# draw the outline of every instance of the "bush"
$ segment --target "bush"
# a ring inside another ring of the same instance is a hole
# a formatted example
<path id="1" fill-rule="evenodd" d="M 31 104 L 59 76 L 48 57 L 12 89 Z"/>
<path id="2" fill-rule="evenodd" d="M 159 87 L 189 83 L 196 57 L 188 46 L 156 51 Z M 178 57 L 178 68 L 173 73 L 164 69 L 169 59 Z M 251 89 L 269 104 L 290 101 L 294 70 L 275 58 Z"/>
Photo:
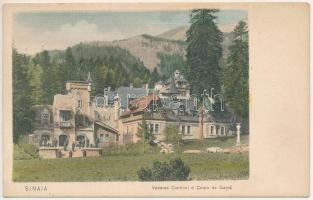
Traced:
<path id="1" fill-rule="evenodd" d="M 129 144 L 121 146 L 114 145 L 102 148 L 102 155 L 106 155 L 104 156 L 111 155 L 139 155 L 145 153 L 157 153 L 160 151 L 159 147 L 150 145 L 146 143 L 139 142 L 137 143 Z"/>
<path id="2" fill-rule="evenodd" d="M 179 133 L 178 127 L 174 125 L 167 125 L 165 129 L 165 141 L 171 143 L 175 144 L 179 146 L 182 141 L 182 135 L 180 134 Z"/>
<path id="3" fill-rule="evenodd" d="M 149 168 L 146 169 L 143 167 L 138 170 L 137 173 L 139 180 L 144 181 L 180 181 L 187 180 L 190 172 L 190 168 L 184 164 L 184 163 L 180 158 L 176 158 L 176 159 L 170 161 L 169 163 L 165 162 L 155 161 L 152 166 L 151 169 Z"/>
<path id="4" fill-rule="evenodd" d="M 29 144 L 14 144 L 14 151 L 13 158 L 16 160 L 36 159 L 39 158 L 39 153 L 38 149 L 35 145 Z"/>

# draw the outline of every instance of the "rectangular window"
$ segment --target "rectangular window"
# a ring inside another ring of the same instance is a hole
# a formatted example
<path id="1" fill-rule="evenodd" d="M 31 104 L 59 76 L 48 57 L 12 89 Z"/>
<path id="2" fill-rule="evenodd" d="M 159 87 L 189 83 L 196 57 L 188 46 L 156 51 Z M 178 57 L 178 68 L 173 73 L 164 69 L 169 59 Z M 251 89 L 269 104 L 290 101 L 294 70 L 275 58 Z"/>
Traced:
<path id="1" fill-rule="evenodd" d="M 61 122 L 65 122 L 70 121 L 70 111 L 60 111 L 61 121 Z"/>
<path id="2" fill-rule="evenodd" d="M 78 108 L 82 108 L 82 100 L 78 100 L 77 102 L 77 106 Z"/>
<path id="3" fill-rule="evenodd" d="M 159 124 L 155 124 L 155 133 L 158 133 L 159 131 Z"/>
<path id="4" fill-rule="evenodd" d="M 100 142 L 103 142 L 104 140 L 104 135 L 102 134 L 100 134 Z"/>
<path id="5" fill-rule="evenodd" d="M 109 142 L 109 134 L 105 134 L 105 142 Z"/>
<path id="6" fill-rule="evenodd" d="M 214 133 L 214 126 L 211 126 L 210 129 L 210 134 L 213 135 Z"/>
<path id="7" fill-rule="evenodd" d="M 41 116 L 41 120 L 42 124 L 48 124 L 49 122 L 49 114 L 47 113 L 43 113 Z"/>
<path id="8" fill-rule="evenodd" d="M 182 125 L 182 134 L 185 134 L 185 127 L 186 126 Z"/>
<path id="9" fill-rule="evenodd" d="M 190 134 L 191 132 L 191 127 L 189 126 L 187 126 L 187 133 Z"/>
<path id="10" fill-rule="evenodd" d="M 150 124 L 150 133 L 153 133 L 154 129 L 153 131 L 153 124 Z"/>
<path id="11" fill-rule="evenodd" d="M 221 127 L 221 135 L 224 135 L 225 131 L 225 127 Z"/>

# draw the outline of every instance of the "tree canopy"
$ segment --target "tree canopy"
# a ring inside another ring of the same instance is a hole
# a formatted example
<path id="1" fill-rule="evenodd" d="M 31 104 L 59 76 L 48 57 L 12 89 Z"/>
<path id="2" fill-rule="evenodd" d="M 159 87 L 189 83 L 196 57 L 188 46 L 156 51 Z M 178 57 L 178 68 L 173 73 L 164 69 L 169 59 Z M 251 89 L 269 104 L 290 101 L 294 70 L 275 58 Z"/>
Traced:
<path id="1" fill-rule="evenodd" d="M 227 59 L 227 63 L 223 70 L 223 77 L 224 95 L 229 105 L 239 117 L 247 119 L 249 111 L 249 104 L 248 100 L 249 92 L 249 67 L 248 44 L 248 30 L 246 22 L 240 21 L 233 31 L 234 37 L 232 44 L 229 49 L 230 53 Z"/>
<path id="2" fill-rule="evenodd" d="M 206 89 L 208 92 L 211 88 L 215 88 L 215 91 L 219 91 L 220 87 L 220 61 L 222 57 L 222 48 L 221 44 L 223 40 L 223 34 L 218 28 L 216 21 L 216 17 L 215 13 L 219 10 L 211 9 L 196 9 L 191 11 L 190 18 L 191 25 L 187 33 L 187 62 L 189 74 L 188 78 L 190 83 L 192 93 L 198 96 Z"/>
<path id="3" fill-rule="evenodd" d="M 12 62 L 13 70 L 13 141 L 16 143 L 21 136 L 29 133 L 32 129 L 33 125 L 32 120 L 34 116 L 31 107 L 33 98 L 31 95 L 34 91 L 28 79 L 29 76 L 28 73 L 33 73 L 33 70 L 28 70 L 30 58 L 28 56 L 20 54 L 13 48 L 13 64 Z"/>

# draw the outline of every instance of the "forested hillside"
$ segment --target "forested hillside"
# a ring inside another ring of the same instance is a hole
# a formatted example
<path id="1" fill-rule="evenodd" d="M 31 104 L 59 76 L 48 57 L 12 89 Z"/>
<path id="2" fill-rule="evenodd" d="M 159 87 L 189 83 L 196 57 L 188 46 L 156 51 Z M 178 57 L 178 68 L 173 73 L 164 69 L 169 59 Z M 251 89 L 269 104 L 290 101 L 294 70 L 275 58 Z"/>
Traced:
<path id="1" fill-rule="evenodd" d="M 116 46 L 129 51 L 133 56 L 141 60 L 147 69 L 153 71 L 160 61 L 158 57 L 159 52 L 165 53 L 171 55 L 176 54 L 184 56 L 185 52 L 186 43 L 180 40 L 166 39 L 145 34 L 144 34 L 122 40 L 112 41 L 98 41 L 87 43 L 99 46 Z"/>
<path id="2" fill-rule="evenodd" d="M 134 57 L 126 50 L 118 47 L 102 46 L 81 43 L 72 47 L 68 47 L 65 51 L 43 51 L 32 57 L 30 56 L 18 53 L 16 49 L 13 49 L 13 92 L 14 134 L 14 139 L 16 142 L 18 135 L 22 135 L 31 132 L 33 114 L 31 110 L 31 105 L 46 104 L 52 104 L 54 95 L 60 93 L 64 93 L 65 82 L 69 80 L 86 80 L 89 72 L 93 81 L 92 95 L 102 94 L 104 87 L 111 86 L 113 89 L 120 86 L 127 86 L 131 83 L 136 87 L 141 87 L 150 80 L 150 72 L 139 59 Z"/>

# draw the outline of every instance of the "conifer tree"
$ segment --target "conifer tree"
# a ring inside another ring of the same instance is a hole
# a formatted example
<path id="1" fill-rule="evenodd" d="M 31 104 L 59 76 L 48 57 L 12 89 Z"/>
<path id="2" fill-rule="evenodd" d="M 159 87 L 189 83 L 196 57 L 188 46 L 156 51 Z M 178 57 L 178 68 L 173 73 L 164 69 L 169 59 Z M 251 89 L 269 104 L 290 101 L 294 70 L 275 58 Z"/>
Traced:
<path id="1" fill-rule="evenodd" d="M 76 68 L 76 65 L 74 57 L 72 53 L 72 49 L 73 48 L 69 47 L 66 49 L 65 56 L 65 66 L 67 70 L 67 80 L 78 80 L 79 76 L 78 77 L 78 72 Z"/>
<path id="2" fill-rule="evenodd" d="M 150 88 L 153 88 L 155 84 L 156 83 L 160 80 L 160 76 L 158 72 L 157 68 L 154 68 L 154 69 L 150 76 L 149 85 Z"/>
<path id="3" fill-rule="evenodd" d="M 187 63 L 189 70 L 189 74 L 188 78 L 190 83 L 192 93 L 198 96 L 202 93 L 205 88 L 209 92 L 210 88 L 215 88 L 215 91 L 219 91 L 220 87 L 220 60 L 222 56 L 222 48 L 221 43 L 223 39 L 222 33 L 217 26 L 215 13 L 219 11 L 215 9 L 196 9 L 191 11 L 190 18 L 191 25 L 187 33 Z"/>
<path id="4" fill-rule="evenodd" d="M 27 69 L 27 78 L 29 82 L 30 92 L 31 97 L 32 105 L 36 105 L 41 104 L 43 103 L 43 99 L 42 80 L 42 69 L 40 65 L 35 65 L 31 60 L 28 64 Z"/>
<path id="5" fill-rule="evenodd" d="M 13 68 L 13 140 L 15 144 L 22 135 L 25 135 L 31 132 L 33 125 L 32 120 L 34 116 L 31 108 L 32 102 L 30 92 L 29 82 L 27 78 L 27 70 L 29 59 L 26 55 L 19 54 L 16 49 L 13 49 L 13 56 L 12 54 L 13 62 L 12 64 Z"/>
<path id="6" fill-rule="evenodd" d="M 223 68 L 224 73 L 223 77 L 224 95 L 229 105 L 239 117 L 247 119 L 249 110 L 248 107 L 248 94 L 249 90 L 248 81 L 249 80 L 248 73 L 249 68 L 248 45 L 248 34 L 247 25 L 245 21 L 240 21 L 233 31 L 234 38 L 232 44 L 229 48 L 230 53 L 227 59 L 227 63 L 224 69 Z"/>

